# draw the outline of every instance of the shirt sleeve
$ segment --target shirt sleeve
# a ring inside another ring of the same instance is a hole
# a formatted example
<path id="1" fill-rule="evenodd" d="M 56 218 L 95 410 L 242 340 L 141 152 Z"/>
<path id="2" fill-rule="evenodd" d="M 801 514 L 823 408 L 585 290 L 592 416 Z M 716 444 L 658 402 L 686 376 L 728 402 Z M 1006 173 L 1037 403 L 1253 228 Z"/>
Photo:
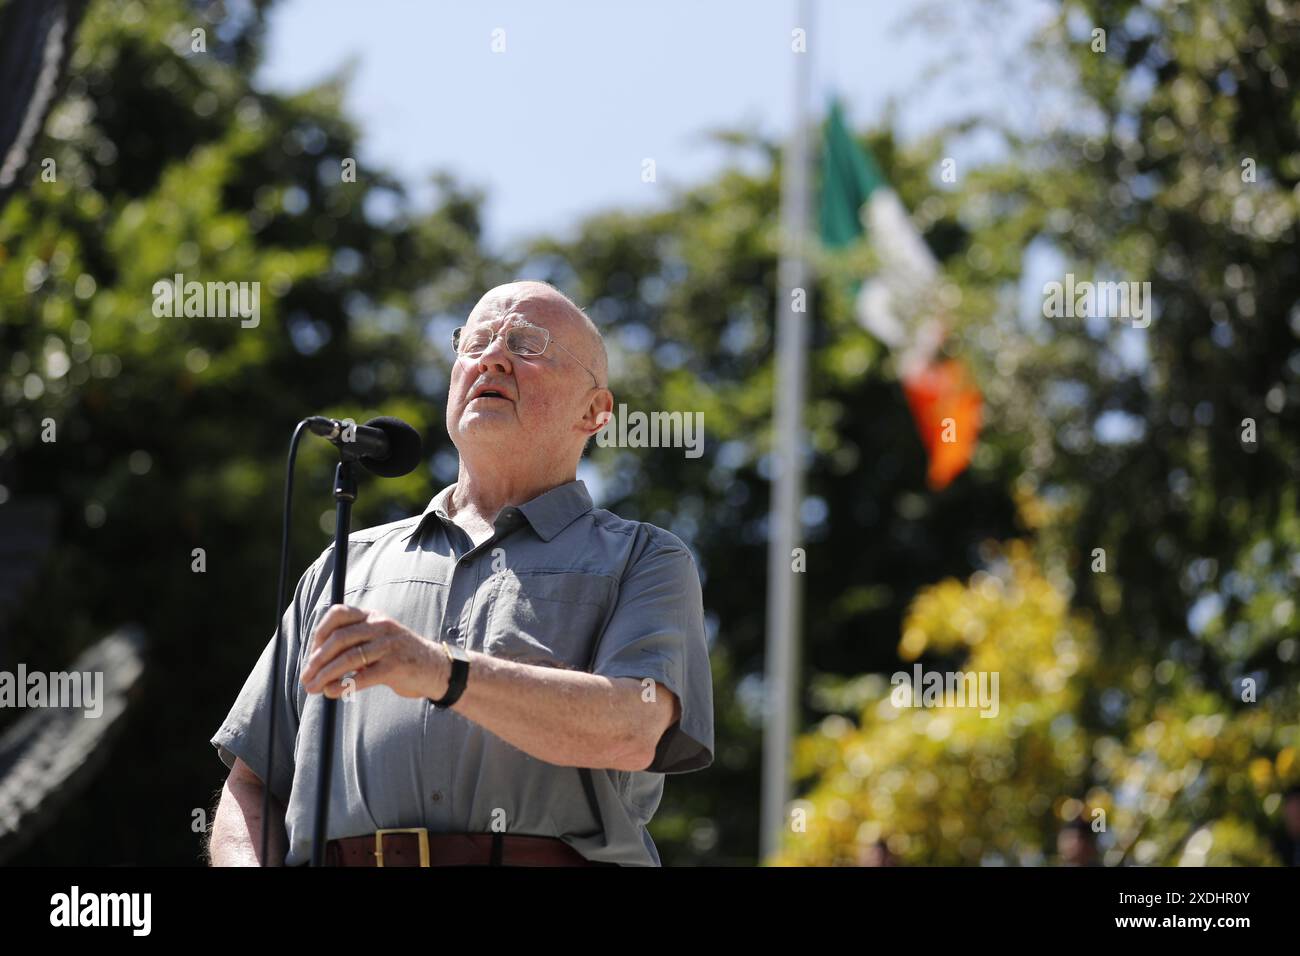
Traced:
<path id="1" fill-rule="evenodd" d="M 682 709 L 679 720 L 664 732 L 647 772 L 680 773 L 707 768 L 713 761 L 714 724 L 711 670 L 704 622 L 701 583 L 692 555 L 678 539 L 661 531 L 668 541 L 651 539 L 639 557 L 631 564 L 620 583 L 616 604 L 600 640 L 592 672 L 607 677 L 651 678 L 677 695 Z"/>
<path id="2" fill-rule="evenodd" d="M 302 651 L 306 637 L 302 630 L 310 625 L 318 596 L 316 592 L 323 560 L 333 549 L 328 550 L 304 573 L 281 620 L 283 647 L 280 671 L 275 679 L 276 713 L 271 792 L 280 801 L 287 804 L 295 770 L 294 752 L 301 711 L 306 699 L 300 683 Z M 265 777 L 271 712 L 269 695 L 276 639 L 273 633 L 244 684 L 226 718 L 210 741 L 224 764 L 232 769 L 237 756 L 261 778 Z"/>

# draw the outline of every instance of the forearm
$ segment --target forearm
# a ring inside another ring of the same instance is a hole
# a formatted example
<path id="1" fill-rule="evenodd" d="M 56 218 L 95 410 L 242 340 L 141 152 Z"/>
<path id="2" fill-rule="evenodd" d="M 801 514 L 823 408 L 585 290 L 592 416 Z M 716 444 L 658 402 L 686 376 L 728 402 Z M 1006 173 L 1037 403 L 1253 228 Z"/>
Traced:
<path id="1" fill-rule="evenodd" d="M 452 709 L 533 757 L 560 766 L 625 769 L 622 765 L 636 762 L 644 752 L 646 707 L 641 702 L 641 684 L 630 678 L 607 678 L 583 672 L 520 663 L 479 653 L 471 653 L 470 678 L 464 692 Z M 445 691 L 445 679 L 438 686 Z"/>
<path id="2" fill-rule="evenodd" d="M 261 850 L 263 807 L 263 787 L 258 783 L 227 781 L 213 821 L 209 851 L 212 866 L 262 866 Z M 284 807 L 272 796 L 270 800 L 271 815 L 268 839 L 269 866 L 282 866 L 287 850 L 287 841 L 284 823 Z"/>

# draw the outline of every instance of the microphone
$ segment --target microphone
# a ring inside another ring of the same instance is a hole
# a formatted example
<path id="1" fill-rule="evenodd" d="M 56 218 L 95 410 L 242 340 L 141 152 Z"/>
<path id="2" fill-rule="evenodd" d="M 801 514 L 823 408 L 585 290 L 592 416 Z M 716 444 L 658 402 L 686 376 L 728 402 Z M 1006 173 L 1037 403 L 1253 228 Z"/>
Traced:
<path id="1" fill-rule="evenodd" d="M 422 442 L 415 429 L 399 419 L 388 416 L 375 417 L 361 426 L 321 416 L 313 416 L 306 419 L 308 430 L 329 440 L 346 453 L 357 460 L 369 471 L 381 477 L 398 477 L 406 474 L 417 468 L 422 456 Z"/>

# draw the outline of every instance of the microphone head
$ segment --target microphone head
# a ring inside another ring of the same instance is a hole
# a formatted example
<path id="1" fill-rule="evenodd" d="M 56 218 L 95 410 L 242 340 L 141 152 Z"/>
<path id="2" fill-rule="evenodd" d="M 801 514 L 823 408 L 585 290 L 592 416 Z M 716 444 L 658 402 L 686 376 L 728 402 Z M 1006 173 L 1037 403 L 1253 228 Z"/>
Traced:
<path id="1" fill-rule="evenodd" d="M 389 440 L 389 455 L 381 461 L 365 455 L 358 460 L 367 470 L 381 477 L 398 477 L 413 471 L 419 464 L 422 458 L 422 442 L 419 435 L 413 427 L 397 418 L 389 416 L 382 416 L 367 421 L 364 425 L 383 431 Z"/>

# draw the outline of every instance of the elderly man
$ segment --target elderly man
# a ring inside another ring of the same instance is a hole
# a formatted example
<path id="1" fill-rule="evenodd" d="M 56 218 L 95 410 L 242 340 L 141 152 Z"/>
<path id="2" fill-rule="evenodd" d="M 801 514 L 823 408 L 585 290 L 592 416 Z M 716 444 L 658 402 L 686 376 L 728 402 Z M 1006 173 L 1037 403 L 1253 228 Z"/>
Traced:
<path id="1" fill-rule="evenodd" d="M 458 481 L 435 495 L 422 515 L 350 535 L 346 604 L 330 606 L 333 545 L 305 571 L 283 620 L 288 668 L 275 682 L 280 698 L 273 762 L 270 864 L 302 865 L 310 859 L 324 694 L 339 699 L 325 862 L 338 865 L 661 865 L 646 827 L 662 796 L 665 774 L 703 769 L 713 762 L 712 688 L 698 574 L 688 548 L 670 532 L 597 509 L 575 471 L 586 443 L 608 420 L 613 405 L 602 338 L 586 315 L 549 284 L 519 281 L 488 291 L 457 334 L 445 423 L 460 456 Z M 230 771 L 214 820 L 209 850 L 215 865 L 258 865 L 269 709 L 266 695 L 274 649 L 269 642 L 212 743 Z"/>

